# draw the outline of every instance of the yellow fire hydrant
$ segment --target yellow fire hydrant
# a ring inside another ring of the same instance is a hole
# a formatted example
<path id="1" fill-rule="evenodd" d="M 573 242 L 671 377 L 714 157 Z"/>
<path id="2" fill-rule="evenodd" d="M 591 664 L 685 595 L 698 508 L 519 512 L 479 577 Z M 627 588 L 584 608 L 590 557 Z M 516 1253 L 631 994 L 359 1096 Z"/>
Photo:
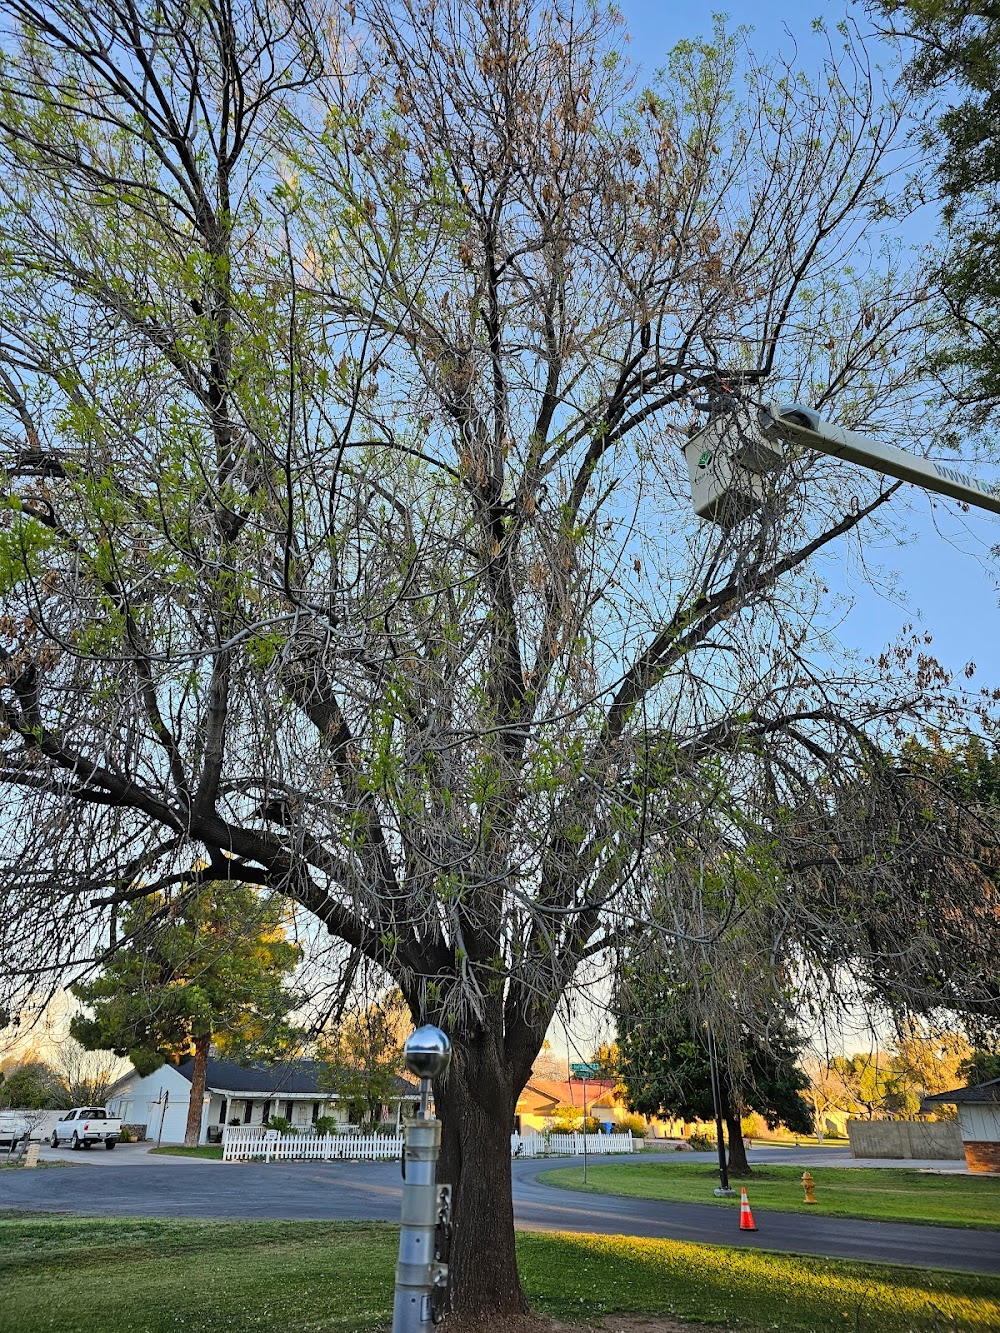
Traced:
<path id="1" fill-rule="evenodd" d="M 807 1204 L 816 1204 L 814 1192 L 814 1180 L 811 1174 L 807 1170 L 802 1175 L 801 1182 L 804 1192 L 804 1202 Z"/>

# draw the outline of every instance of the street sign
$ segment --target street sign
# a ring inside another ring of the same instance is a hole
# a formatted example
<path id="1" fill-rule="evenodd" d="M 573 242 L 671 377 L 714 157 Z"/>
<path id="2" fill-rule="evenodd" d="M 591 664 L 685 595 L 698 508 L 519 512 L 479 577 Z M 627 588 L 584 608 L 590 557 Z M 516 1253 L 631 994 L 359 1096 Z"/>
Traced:
<path id="1" fill-rule="evenodd" d="M 570 1068 L 572 1076 L 583 1079 L 590 1079 L 599 1076 L 601 1069 L 600 1063 L 571 1063 Z"/>

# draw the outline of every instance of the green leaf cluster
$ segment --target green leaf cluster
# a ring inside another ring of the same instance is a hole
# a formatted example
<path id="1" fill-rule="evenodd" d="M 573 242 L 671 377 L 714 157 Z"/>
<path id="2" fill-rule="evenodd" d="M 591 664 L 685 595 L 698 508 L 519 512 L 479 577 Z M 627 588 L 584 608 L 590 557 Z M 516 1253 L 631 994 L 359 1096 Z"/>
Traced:
<path id="1" fill-rule="evenodd" d="M 301 960 L 301 948 L 286 937 L 287 909 L 284 901 L 247 885 L 217 882 L 167 898 L 159 894 L 140 898 L 121 915 L 122 944 L 95 979 L 75 985 L 71 992 L 90 1011 L 71 1020 L 71 1034 L 88 1049 L 107 1049 L 130 1059 L 140 1074 L 148 1074 L 168 1060 L 177 1061 L 193 1053 L 195 1041 L 207 1037 L 221 1050 L 239 1058 L 273 1055 L 288 1047 L 295 1035 L 290 1017 L 300 998 L 285 982 Z"/>

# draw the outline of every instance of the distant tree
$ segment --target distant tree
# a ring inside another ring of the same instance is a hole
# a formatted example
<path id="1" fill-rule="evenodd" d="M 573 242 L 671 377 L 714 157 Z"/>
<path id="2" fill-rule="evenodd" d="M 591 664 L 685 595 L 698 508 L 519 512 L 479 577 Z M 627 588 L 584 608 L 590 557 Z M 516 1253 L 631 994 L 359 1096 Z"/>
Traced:
<path id="1" fill-rule="evenodd" d="M 548 1126 L 551 1131 L 557 1133 L 576 1133 L 580 1132 L 593 1133 L 601 1132 L 601 1124 L 598 1118 L 588 1114 L 584 1119 L 583 1106 L 577 1106 L 567 1103 L 563 1103 L 556 1106 L 548 1120 Z"/>
<path id="2" fill-rule="evenodd" d="M 54 1059 L 54 1069 L 64 1089 L 70 1105 L 102 1105 L 118 1071 L 119 1061 L 104 1051 L 88 1050 L 72 1037 L 60 1042 Z"/>
<path id="3" fill-rule="evenodd" d="M 411 1026 L 409 1011 L 400 991 L 392 989 L 376 1003 L 365 1005 L 345 1014 L 333 1030 L 323 1035 L 318 1042 L 317 1055 L 323 1066 L 318 1080 L 322 1088 L 335 1094 L 348 1109 L 352 1120 L 375 1127 L 379 1124 L 381 1108 L 398 1095 L 398 1080 L 403 1071 L 402 1044 Z"/>
<path id="4" fill-rule="evenodd" d="M 927 1095 L 955 1086 L 958 1081 L 959 1055 L 940 1045 L 937 1038 L 905 1036 L 896 1047 L 892 1044 L 887 1048 L 832 1057 L 828 1066 L 832 1080 L 840 1080 L 846 1108 L 856 1117 L 870 1120 L 879 1119 L 912 1120 L 920 1117 L 923 1098 Z"/>
<path id="5" fill-rule="evenodd" d="M 5 1075 L 0 1083 L 0 1104 L 10 1108 L 25 1109 L 63 1109 L 73 1104 L 70 1100 L 67 1091 L 58 1074 L 49 1064 L 39 1060 L 34 1060 L 18 1067 Z"/>
<path id="6" fill-rule="evenodd" d="M 843 1080 L 831 1066 L 829 1058 L 806 1057 L 801 1063 L 809 1084 L 801 1090 L 803 1098 L 811 1107 L 817 1133 L 824 1129 L 828 1114 L 833 1111 L 848 1112 L 852 1109 L 852 1100 L 849 1096 Z"/>
<path id="7" fill-rule="evenodd" d="M 959 1030 L 932 1028 L 913 1015 L 904 1020 L 889 1047 L 892 1083 L 887 1100 L 887 1108 L 899 1118 L 914 1119 L 921 1115 L 923 1098 L 956 1087 L 961 1080 L 961 1066 L 973 1054 L 969 1043 Z"/>
<path id="8" fill-rule="evenodd" d="M 977 1049 L 961 1062 L 958 1072 L 961 1079 L 971 1086 L 1000 1079 L 1000 1052 Z"/>
<path id="9" fill-rule="evenodd" d="M 560 1081 L 566 1079 L 568 1072 L 567 1060 L 553 1051 L 550 1042 L 545 1040 L 532 1066 L 531 1077 L 535 1079 L 542 1079 L 550 1081 Z"/>
<path id="10" fill-rule="evenodd" d="M 620 1052 L 616 1042 L 602 1044 L 596 1047 L 589 1057 L 589 1063 L 596 1065 L 598 1070 L 596 1078 L 617 1080 L 619 1076 L 619 1066 Z"/>
<path id="11" fill-rule="evenodd" d="M 996 56 L 1000 35 L 1000 12 L 994 4 L 954 0 L 877 0 L 873 7 L 886 15 L 893 30 L 913 39 L 908 75 L 922 91 L 936 97 L 940 114 L 926 116 L 923 145 L 929 162 L 936 165 L 948 240 L 935 272 L 940 301 L 939 337 L 933 364 L 953 394 L 970 408 L 973 423 L 983 425 L 1000 403 L 1000 192 L 1000 133 L 998 129 L 1000 74 Z"/>
<path id="12" fill-rule="evenodd" d="M 137 899 L 123 914 L 123 936 L 129 943 L 112 956 L 100 977 L 72 987 L 73 994 L 92 1011 L 92 1017 L 78 1015 L 71 1020 L 71 1035 L 87 1050 L 108 1050 L 130 1059 L 140 1074 L 148 1074 L 167 1061 L 195 1056 L 184 1144 L 198 1145 L 209 1050 L 212 1043 L 240 1058 L 284 1051 L 295 1034 L 288 1017 L 301 998 L 284 983 L 301 959 L 301 949 L 286 937 L 286 901 L 245 885 L 217 881 L 169 899 L 156 894 Z"/>
<path id="13" fill-rule="evenodd" d="M 869 1120 L 880 1118 L 886 1114 L 886 1099 L 892 1075 L 889 1058 L 884 1051 L 870 1051 L 832 1057 L 829 1063 L 830 1072 L 840 1080 L 848 1105 L 855 1116 Z"/>
<path id="14" fill-rule="evenodd" d="M 627 985 L 619 985 L 614 1012 L 618 1023 L 619 1069 L 630 1109 L 648 1116 L 664 1114 L 690 1120 L 712 1121 L 714 1115 L 706 1031 L 692 1021 L 691 1009 L 682 991 L 664 987 L 657 992 L 655 978 L 631 976 Z M 798 1063 L 802 1044 L 786 1016 L 775 1012 L 765 1029 L 746 1029 L 739 1061 L 723 1048 L 718 1053 L 723 1118 L 727 1126 L 730 1172 L 739 1177 L 751 1175 L 743 1143 L 741 1119 L 746 1111 L 757 1111 L 771 1129 L 782 1123 L 795 1132 L 810 1133 L 813 1117 L 803 1094 L 809 1082 Z"/>

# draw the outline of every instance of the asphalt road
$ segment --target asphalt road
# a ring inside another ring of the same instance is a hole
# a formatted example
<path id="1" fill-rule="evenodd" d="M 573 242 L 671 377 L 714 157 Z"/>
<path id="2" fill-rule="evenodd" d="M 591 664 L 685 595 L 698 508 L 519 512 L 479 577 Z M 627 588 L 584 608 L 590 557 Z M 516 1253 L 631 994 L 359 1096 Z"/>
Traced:
<path id="1" fill-rule="evenodd" d="M 114 1154 L 92 1151 L 63 1168 L 0 1173 L 0 1208 L 65 1211 L 84 1214 L 206 1218 L 318 1220 L 396 1220 L 399 1214 L 400 1180 L 398 1163 L 320 1163 L 226 1164 L 203 1160 L 150 1158 L 123 1145 Z M 681 1204 L 569 1192 L 541 1184 L 534 1177 L 555 1165 L 577 1165 L 581 1159 L 559 1159 L 558 1163 L 518 1160 L 512 1162 L 516 1223 L 521 1228 L 676 1239 L 872 1261 L 1000 1274 L 1000 1233 L 763 1211 L 754 1209 L 757 1233 L 739 1232 L 737 1213 L 711 1205 Z"/>

